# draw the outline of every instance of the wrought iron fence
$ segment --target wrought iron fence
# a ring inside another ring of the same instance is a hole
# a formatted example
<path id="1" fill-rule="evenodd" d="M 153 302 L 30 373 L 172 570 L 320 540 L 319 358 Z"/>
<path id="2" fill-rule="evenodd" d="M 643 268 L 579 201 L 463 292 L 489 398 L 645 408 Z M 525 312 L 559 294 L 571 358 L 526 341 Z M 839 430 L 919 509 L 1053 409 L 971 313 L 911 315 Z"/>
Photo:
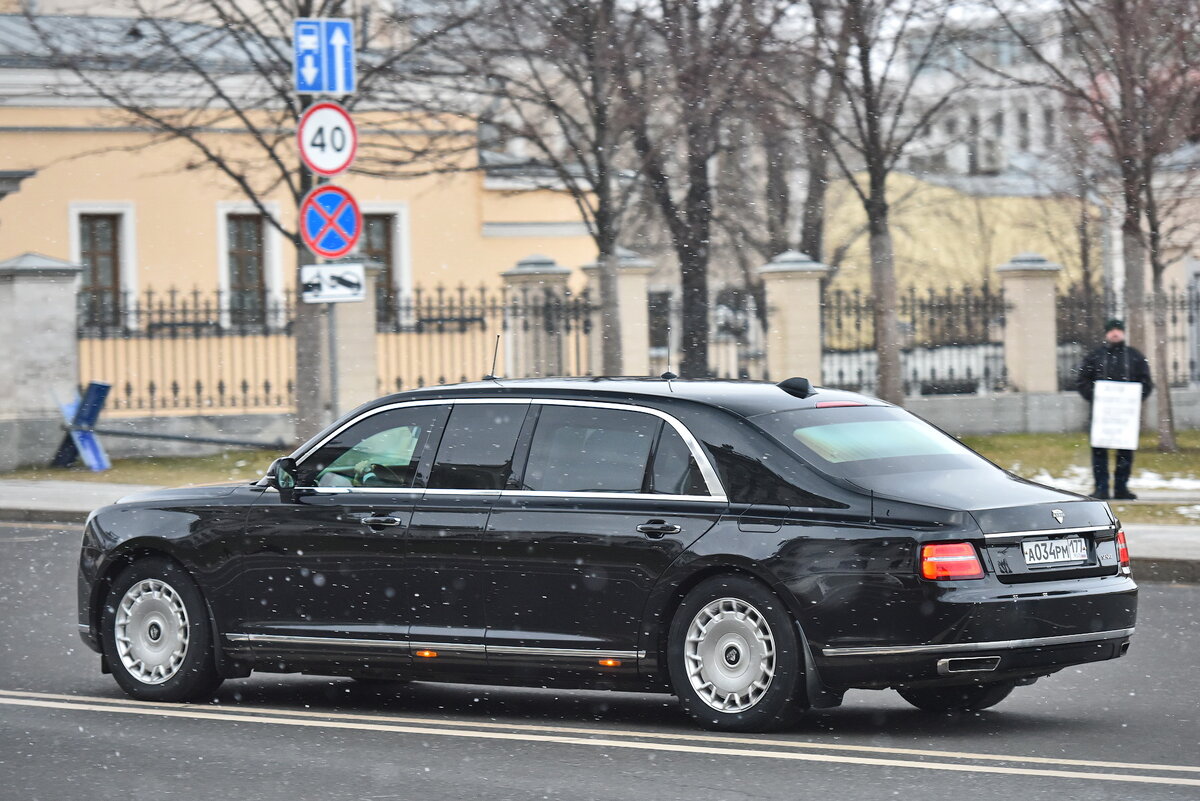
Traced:
<path id="1" fill-rule="evenodd" d="M 591 375 L 596 361 L 592 333 L 596 311 L 587 294 L 559 293 L 539 288 L 525 288 L 518 290 L 460 287 L 456 289 L 415 290 L 411 295 L 391 295 L 377 325 L 379 390 L 382 394 L 420 386 L 479 379 L 488 374 L 522 377 L 554 375 Z"/>
<path id="2" fill-rule="evenodd" d="M 1002 294 L 985 283 L 980 287 L 919 291 L 913 288 L 899 297 L 897 340 L 901 347 L 901 367 L 906 395 L 978 393 L 1002 390 L 1006 382 L 1003 347 L 1006 308 Z M 869 393 L 875 393 L 877 357 L 874 346 L 874 297 L 862 291 L 826 291 L 823 304 L 822 374 L 825 385 Z"/>
<path id="3" fill-rule="evenodd" d="M 1075 389 L 1080 364 L 1088 352 L 1103 343 L 1105 321 L 1124 316 L 1119 299 L 1110 289 L 1098 290 L 1083 284 L 1075 284 L 1059 290 L 1056 300 L 1058 339 L 1058 379 L 1061 390 Z M 1169 287 L 1164 294 L 1162 311 L 1166 327 L 1167 374 L 1172 387 L 1200 382 L 1200 286 L 1194 283 L 1187 288 Z M 1150 360 L 1156 358 L 1153 347 L 1133 342 Z M 1148 326 L 1153 326 L 1153 305 L 1146 321 Z M 1148 342 L 1155 334 L 1151 327 L 1144 335 Z M 1153 297 L 1146 300 L 1153 304 Z"/>
<path id="4" fill-rule="evenodd" d="M 172 412 L 190 414 L 288 410 L 294 406 L 295 346 L 292 331 L 295 296 L 287 294 L 166 291 L 124 295 L 120 300 L 79 297 L 80 383 L 96 380 L 113 384 L 109 408 L 117 413 Z M 478 379 L 492 372 L 509 377 L 541 375 L 588 375 L 594 363 L 593 318 L 595 311 L 586 294 L 560 295 L 536 289 L 520 291 L 440 289 L 387 298 L 386 309 L 377 319 L 377 381 L 380 394 L 426 385 Z"/>

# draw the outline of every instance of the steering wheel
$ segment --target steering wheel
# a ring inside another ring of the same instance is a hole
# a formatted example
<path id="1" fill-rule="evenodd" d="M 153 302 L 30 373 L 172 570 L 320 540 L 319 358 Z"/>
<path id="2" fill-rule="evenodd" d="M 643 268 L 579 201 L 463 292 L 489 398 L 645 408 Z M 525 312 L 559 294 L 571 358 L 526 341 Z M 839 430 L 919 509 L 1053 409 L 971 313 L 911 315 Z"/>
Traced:
<path id="1" fill-rule="evenodd" d="M 393 469 L 385 465 L 381 465 L 370 460 L 364 460 L 357 463 L 354 469 L 353 484 L 358 487 L 381 486 L 399 487 L 404 485 L 403 477 Z"/>

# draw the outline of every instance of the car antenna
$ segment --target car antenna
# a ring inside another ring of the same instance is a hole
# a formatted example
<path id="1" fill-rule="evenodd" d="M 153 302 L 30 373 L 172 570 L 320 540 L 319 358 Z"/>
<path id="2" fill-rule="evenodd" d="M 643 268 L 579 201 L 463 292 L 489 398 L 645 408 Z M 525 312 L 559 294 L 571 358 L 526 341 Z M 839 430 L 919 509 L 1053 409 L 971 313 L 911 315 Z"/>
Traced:
<path id="1" fill-rule="evenodd" d="M 482 380 L 499 381 L 495 374 L 496 364 L 498 357 L 498 352 L 500 344 L 501 335 L 497 333 L 496 342 L 494 348 L 493 358 L 490 372 L 482 378 L 484 379 Z"/>
<path id="2" fill-rule="evenodd" d="M 669 382 L 674 379 L 678 378 L 678 376 L 670 370 L 671 348 L 670 326 L 668 325 L 666 329 L 667 333 L 666 364 L 666 371 L 661 374 L 660 378 Z M 670 389 L 670 384 L 667 385 Z"/>

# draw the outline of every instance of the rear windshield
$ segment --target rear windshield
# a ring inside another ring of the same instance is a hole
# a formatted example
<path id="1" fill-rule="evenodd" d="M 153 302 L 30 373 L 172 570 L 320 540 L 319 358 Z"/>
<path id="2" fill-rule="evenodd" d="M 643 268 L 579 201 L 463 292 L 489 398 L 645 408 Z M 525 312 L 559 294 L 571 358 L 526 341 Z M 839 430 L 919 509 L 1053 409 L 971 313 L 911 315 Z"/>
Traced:
<path id="1" fill-rule="evenodd" d="M 805 460 L 829 473 L 847 478 L 853 478 L 922 471 L 991 468 L 990 464 L 957 441 L 903 410 L 894 407 L 864 406 L 805 409 L 750 417 L 750 420 Z"/>

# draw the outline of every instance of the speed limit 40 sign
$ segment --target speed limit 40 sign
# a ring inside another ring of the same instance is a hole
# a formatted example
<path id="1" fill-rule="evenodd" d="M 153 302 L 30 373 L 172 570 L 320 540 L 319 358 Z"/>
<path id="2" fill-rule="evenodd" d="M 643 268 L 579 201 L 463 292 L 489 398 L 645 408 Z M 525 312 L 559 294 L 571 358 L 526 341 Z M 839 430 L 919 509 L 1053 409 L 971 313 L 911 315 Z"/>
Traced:
<path id="1" fill-rule="evenodd" d="M 326 176 L 336 175 L 347 169 L 354 160 L 357 148 L 357 130 L 348 112 L 339 104 L 332 102 L 320 102 L 310 107 L 300 119 L 297 132 L 299 149 L 303 161 L 313 172 Z"/>

